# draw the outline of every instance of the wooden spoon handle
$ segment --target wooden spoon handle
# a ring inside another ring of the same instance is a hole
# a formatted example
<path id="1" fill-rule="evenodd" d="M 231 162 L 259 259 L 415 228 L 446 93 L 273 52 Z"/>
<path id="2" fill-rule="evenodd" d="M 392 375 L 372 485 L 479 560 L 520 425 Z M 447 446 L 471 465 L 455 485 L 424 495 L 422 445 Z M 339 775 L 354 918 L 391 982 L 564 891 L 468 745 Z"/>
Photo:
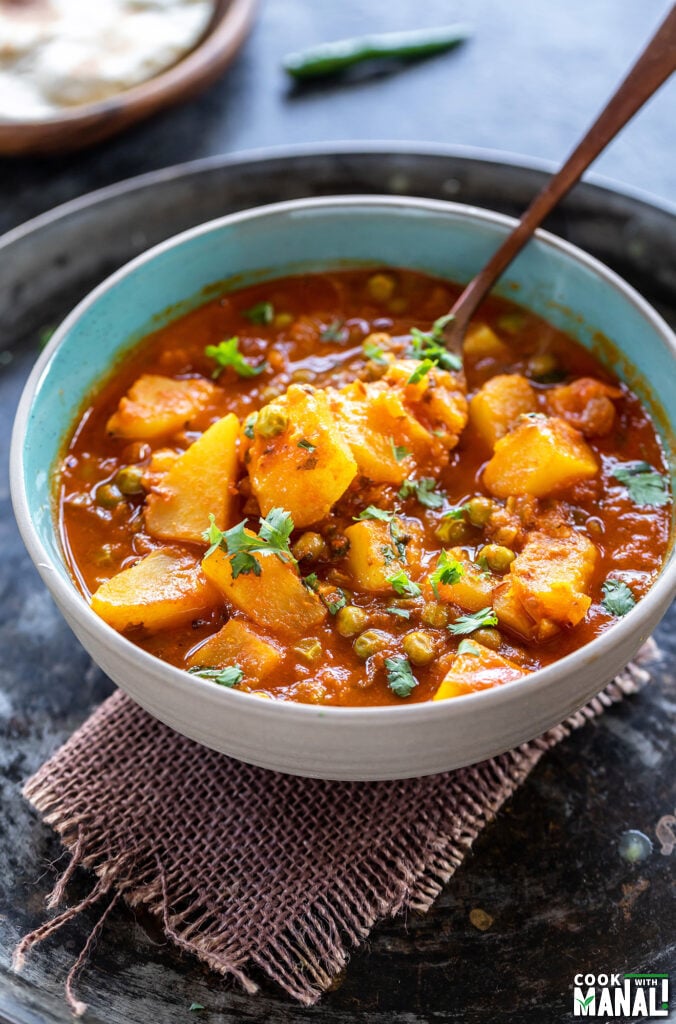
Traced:
<path id="1" fill-rule="evenodd" d="M 466 287 L 452 308 L 455 319 L 449 323 L 445 333 L 449 347 L 459 349 L 470 320 L 483 299 L 551 210 L 578 180 L 587 168 L 614 137 L 676 69 L 676 4 L 674 4 L 664 21 L 596 120 L 561 168 L 548 182 L 524 213 L 518 225 L 508 236 L 481 271 Z"/>

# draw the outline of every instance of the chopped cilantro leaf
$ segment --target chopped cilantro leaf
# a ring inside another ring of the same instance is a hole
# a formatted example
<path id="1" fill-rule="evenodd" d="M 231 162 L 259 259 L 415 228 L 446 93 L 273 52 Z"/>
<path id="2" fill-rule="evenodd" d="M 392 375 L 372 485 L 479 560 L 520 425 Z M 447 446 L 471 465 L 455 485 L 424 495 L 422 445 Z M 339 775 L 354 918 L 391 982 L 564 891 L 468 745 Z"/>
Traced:
<path id="1" fill-rule="evenodd" d="M 412 582 L 404 570 L 400 570 L 387 578 L 387 582 L 391 585 L 394 591 L 401 596 L 416 597 L 421 594 L 421 589 L 413 580 Z"/>
<path id="2" fill-rule="evenodd" d="M 246 418 L 243 429 L 244 436 L 253 441 L 254 437 L 254 425 L 256 417 L 256 413 Z"/>
<path id="3" fill-rule="evenodd" d="M 406 548 L 409 541 L 409 537 L 401 533 L 399 525 L 393 518 L 390 522 L 390 535 L 396 550 L 397 556 L 401 561 L 405 562 L 407 558 Z"/>
<path id="4" fill-rule="evenodd" d="M 408 384 L 414 384 L 420 382 L 429 372 L 435 365 L 434 361 L 428 358 L 425 358 L 420 362 L 418 366 L 410 376 L 407 381 Z"/>
<path id="5" fill-rule="evenodd" d="M 464 518 L 469 505 L 465 504 L 448 510 L 442 514 L 442 519 L 461 520 Z"/>
<path id="6" fill-rule="evenodd" d="M 362 350 L 365 356 L 369 359 L 381 365 L 387 365 L 387 360 L 384 355 L 384 350 L 374 343 L 367 340 L 363 343 Z"/>
<path id="7" fill-rule="evenodd" d="M 459 644 L 457 650 L 458 654 L 468 654 L 474 656 L 480 656 L 480 649 L 477 643 L 468 639 L 464 639 Z"/>
<path id="8" fill-rule="evenodd" d="M 444 342 L 444 329 L 454 318 L 452 314 L 447 314 L 436 320 L 429 332 L 423 332 L 416 328 L 411 329 L 411 348 L 407 354 L 411 357 L 421 359 L 430 360 L 444 370 L 451 371 L 459 371 L 462 367 L 462 363 L 459 357 L 446 348 Z"/>
<path id="9" fill-rule="evenodd" d="M 485 627 L 494 626 L 498 624 L 497 616 L 492 608 L 489 606 L 471 614 L 461 616 L 454 622 L 447 627 L 453 635 L 467 635 L 477 630 Z"/>
<path id="10" fill-rule="evenodd" d="M 380 509 L 373 505 L 370 505 L 357 516 L 353 517 L 355 521 L 368 520 L 378 520 L 384 522 L 391 522 L 395 514 L 393 511 L 384 510 Z"/>
<path id="11" fill-rule="evenodd" d="M 397 463 L 401 463 L 405 459 L 412 454 L 411 451 L 404 446 L 397 446 L 392 439 L 391 444 L 394 457 Z"/>
<path id="12" fill-rule="evenodd" d="M 246 309 L 243 314 L 252 324 L 269 325 L 274 320 L 274 306 L 269 301 L 262 301 L 257 303 L 247 310 Z"/>
<path id="13" fill-rule="evenodd" d="M 266 369 L 267 363 L 264 362 L 256 366 L 251 365 L 239 351 L 239 339 L 236 335 L 215 345 L 209 345 L 205 347 L 204 352 L 206 356 L 216 361 L 217 367 L 211 375 L 215 380 L 226 367 L 232 367 L 239 376 L 246 378 L 257 376 Z"/>
<path id="14" fill-rule="evenodd" d="M 291 514 L 280 508 L 273 508 L 265 518 L 260 518 L 260 529 L 258 537 L 246 528 L 246 519 L 226 531 L 221 531 L 216 525 L 214 516 L 210 515 L 210 525 L 203 535 L 204 540 L 209 546 L 205 558 L 219 547 L 230 556 L 233 579 L 242 574 L 254 573 L 258 577 L 261 573 L 261 565 L 254 556 L 254 552 L 269 552 L 277 556 L 280 561 L 297 564 L 289 546 L 289 539 L 294 528 L 293 520 Z"/>
<path id="15" fill-rule="evenodd" d="M 636 600 L 632 591 L 627 584 L 622 581 L 608 578 L 603 584 L 602 589 L 604 597 L 601 603 L 607 612 L 616 617 L 621 617 L 628 613 L 636 604 Z"/>
<path id="16" fill-rule="evenodd" d="M 445 585 L 451 585 L 459 581 L 464 574 L 464 570 L 460 562 L 456 559 L 449 555 L 447 551 L 442 549 L 439 556 L 436 567 L 430 575 L 429 580 L 433 590 L 435 597 L 439 598 L 438 587 L 440 584 Z"/>
<path id="17" fill-rule="evenodd" d="M 304 449 L 311 452 L 316 449 L 316 445 L 304 438 L 297 443 L 297 447 Z"/>
<path id="18" fill-rule="evenodd" d="M 318 578 L 317 574 L 313 572 L 308 575 L 309 576 L 304 577 L 302 581 L 306 588 L 313 591 L 317 590 L 318 582 Z"/>
<path id="19" fill-rule="evenodd" d="M 345 593 L 341 588 L 337 587 L 325 593 L 320 595 L 323 602 L 331 615 L 336 615 L 340 609 L 346 606 L 347 600 Z"/>
<path id="20" fill-rule="evenodd" d="M 204 1005 L 203 1005 L 198 1002 L 192 1002 L 189 1008 L 190 1013 L 191 1012 L 195 1011 L 204 1010 L 205 1009 Z"/>
<path id="21" fill-rule="evenodd" d="M 392 606 L 388 606 L 385 610 L 387 613 L 404 619 L 410 619 L 410 614 L 411 614 L 409 609 Z"/>
<path id="22" fill-rule="evenodd" d="M 648 463 L 642 461 L 633 463 L 617 464 L 611 474 L 619 481 L 626 486 L 630 496 L 636 504 L 647 506 L 663 506 L 670 500 L 666 481 L 663 476 Z"/>
<path id="23" fill-rule="evenodd" d="M 393 549 L 390 545 L 384 545 L 380 548 L 384 559 L 385 565 L 389 565 L 396 560 L 396 555 Z"/>
<path id="24" fill-rule="evenodd" d="M 430 477 L 423 477 L 418 480 L 410 479 L 405 480 L 401 486 L 398 494 L 400 498 L 405 499 L 414 495 L 419 502 L 426 507 L 432 509 L 438 509 L 442 507 L 444 503 L 444 494 L 436 489 L 436 481 Z"/>
<path id="25" fill-rule="evenodd" d="M 235 664 L 221 669 L 193 667 L 187 671 L 192 674 L 211 680 L 220 685 L 230 688 L 237 686 L 242 679 L 244 674 L 242 670 L 238 665 Z"/>
<path id="26" fill-rule="evenodd" d="M 385 659 L 385 665 L 387 672 L 388 685 L 392 692 L 399 697 L 404 698 L 409 697 L 413 690 L 419 684 L 413 673 L 408 659 L 402 656 L 393 657 Z"/>
<path id="27" fill-rule="evenodd" d="M 341 343 L 347 340 L 348 333 L 344 327 L 344 321 L 339 319 L 335 319 L 321 330 L 320 335 L 320 341 L 326 343 Z"/>

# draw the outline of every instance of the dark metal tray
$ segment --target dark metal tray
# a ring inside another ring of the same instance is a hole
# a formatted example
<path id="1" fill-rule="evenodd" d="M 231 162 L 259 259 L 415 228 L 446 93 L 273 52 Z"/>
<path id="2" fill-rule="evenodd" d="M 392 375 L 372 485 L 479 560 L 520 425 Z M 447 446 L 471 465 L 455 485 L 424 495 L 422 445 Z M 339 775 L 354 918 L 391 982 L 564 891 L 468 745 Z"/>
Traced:
<path id="1" fill-rule="evenodd" d="M 654 685 L 583 729 L 546 757 L 519 793 L 480 838 L 466 862 L 428 914 L 384 923 L 353 957 L 344 977 L 315 1009 L 300 1009 L 265 982 L 259 997 L 250 997 L 165 943 L 153 921 L 121 907 L 112 914 L 78 988 L 90 1008 L 84 1020 L 112 1024 L 206 1020 L 393 1024 L 432 1022 L 547 1024 L 572 1019 L 574 975 L 578 972 L 665 971 L 675 968 L 673 859 L 662 855 L 654 832 L 657 820 L 676 809 L 676 757 L 674 745 L 676 614 L 673 610 L 657 633 L 663 656 L 653 665 Z M 65 863 L 57 840 L 20 797 L 21 783 L 112 689 L 64 625 L 22 548 L 10 510 L 6 467 L 9 432 L 19 393 L 36 354 L 41 330 L 54 325 L 95 282 L 148 246 L 188 226 L 233 210 L 286 198 L 337 193 L 399 192 L 457 200 L 516 214 L 543 182 L 544 169 L 467 150 L 383 148 L 307 149 L 211 160 L 155 173 L 93 194 L 46 215 L 0 239 L 0 632 L 3 656 L 0 674 L 0 1021 L 22 1024 L 69 1022 L 61 982 L 96 918 L 86 913 L 32 954 L 21 977 L 9 973 L 11 950 L 19 937 L 43 920 L 45 896 Z M 620 193 L 600 185 L 583 185 L 563 204 L 547 226 L 596 255 L 632 282 L 672 321 L 676 321 L 676 213 L 643 197 Z M 617 852 L 620 833 L 639 828 L 656 843 L 648 860 L 631 866 Z M 467 915 L 478 906 L 495 919 L 487 932 L 475 930 Z M 74 900 L 87 892 L 88 876 L 78 873 L 70 894 Z M 190 1014 L 193 1000 L 208 1009 Z"/>

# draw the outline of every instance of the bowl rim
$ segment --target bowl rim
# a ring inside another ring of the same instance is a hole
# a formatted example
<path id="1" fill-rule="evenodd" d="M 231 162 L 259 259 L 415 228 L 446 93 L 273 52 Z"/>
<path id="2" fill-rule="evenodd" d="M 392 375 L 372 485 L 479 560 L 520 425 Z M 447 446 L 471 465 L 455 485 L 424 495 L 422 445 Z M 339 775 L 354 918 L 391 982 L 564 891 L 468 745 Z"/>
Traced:
<path id="1" fill-rule="evenodd" d="M 484 711 L 498 710 L 523 690 L 524 698 L 535 689 L 546 690 L 557 685 L 562 678 L 591 663 L 602 661 L 605 655 L 631 634 L 647 639 L 653 606 L 676 595 L 676 557 L 668 557 L 652 587 L 633 609 L 597 637 L 557 661 L 509 683 L 438 702 L 432 700 L 398 705 L 350 706 L 316 705 L 284 700 L 261 701 L 255 694 L 217 686 L 144 651 L 110 626 L 93 611 L 72 580 L 62 579 L 54 560 L 44 546 L 30 516 L 30 504 L 24 482 L 24 440 L 35 393 L 59 345 L 80 317 L 116 284 L 159 255 L 203 235 L 246 222 L 298 211 L 367 206 L 396 212 L 409 208 L 509 229 L 516 225 L 517 219 L 498 212 L 456 202 L 418 197 L 364 194 L 360 195 L 338 195 L 288 200 L 231 213 L 194 226 L 156 244 L 123 265 L 93 288 L 65 317 L 37 359 L 26 382 L 16 412 L 10 445 L 10 489 L 15 515 L 23 541 L 44 582 L 76 622 L 95 635 L 101 646 L 112 650 L 117 646 L 151 676 L 164 675 L 164 683 L 195 697 L 201 693 L 213 700 L 246 702 L 259 715 L 315 720 L 319 717 L 367 723 L 382 714 L 391 719 L 407 716 L 421 721 L 441 715 L 467 714 L 479 700 Z M 603 263 L 571 243 L 539 228 L 534 238 L 585 267 L 619 292 L 649 323 L 676 358 L 676 335 L 652 306 L 637 291 Z M 59 541 L 52 514 L 49 523 Z"/>

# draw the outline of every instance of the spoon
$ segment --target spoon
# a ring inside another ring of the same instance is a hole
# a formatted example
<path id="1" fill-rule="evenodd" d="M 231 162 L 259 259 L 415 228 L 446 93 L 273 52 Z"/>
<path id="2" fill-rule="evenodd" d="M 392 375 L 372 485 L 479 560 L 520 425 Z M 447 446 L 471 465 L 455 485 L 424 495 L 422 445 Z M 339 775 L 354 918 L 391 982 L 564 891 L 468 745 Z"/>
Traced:
<path id="1" fill-rule="evenodd" d="M 591 127 L 557 173 L 552 177 L 523 214 L 519 222 L 478 274 L 473 278 L 453 305 L 448 323 L 443 332 L 445 346 L 460 355 L 464 337 L 472 317 L 485 297 L 508 266 L 529 240 L 538 226 L 579 179 L 587 168 L 643 105 L 676 69 L 676 3 Z"/>

